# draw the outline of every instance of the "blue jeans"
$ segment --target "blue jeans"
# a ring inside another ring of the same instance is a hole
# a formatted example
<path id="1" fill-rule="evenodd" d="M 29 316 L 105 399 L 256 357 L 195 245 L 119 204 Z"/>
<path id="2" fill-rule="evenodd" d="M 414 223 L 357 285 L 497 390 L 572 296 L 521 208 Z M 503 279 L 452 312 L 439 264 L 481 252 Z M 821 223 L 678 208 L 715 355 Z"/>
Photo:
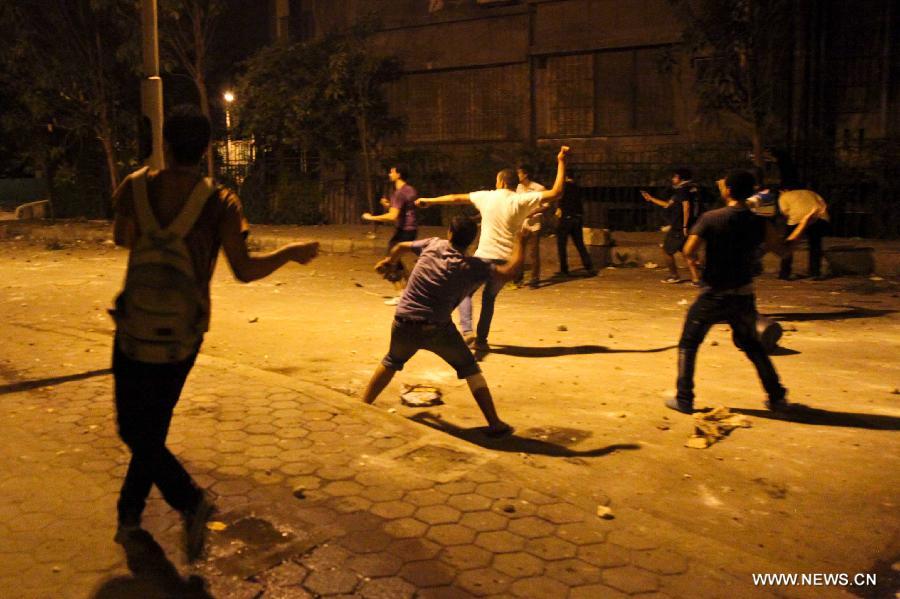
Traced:
<path id="1" fill-rule="evenodd" d="M 477 339 L 482 342 L 486 342 L 488 337 L 494 312 L 495 300 L 505 283 L 492 277 L 485 283 L 482 295 L 481 311 L 477 328 Z M 460 327 L 463 333 L 471 333 L 473 329 L 472 322 L 473 307 L 472 303 L 473 294 L 466 297 L 459 303 Z M 506 261 L 490 260 L 493 264 L 504 264 Z"/>

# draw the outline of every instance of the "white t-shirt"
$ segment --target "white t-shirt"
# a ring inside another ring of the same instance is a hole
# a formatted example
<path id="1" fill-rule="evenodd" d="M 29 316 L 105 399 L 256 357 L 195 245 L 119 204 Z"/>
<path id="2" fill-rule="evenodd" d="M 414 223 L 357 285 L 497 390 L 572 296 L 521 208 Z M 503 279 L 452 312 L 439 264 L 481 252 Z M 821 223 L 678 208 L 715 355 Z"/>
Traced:
<path id="1" fill-rule="evenodd" d="M 469 193 L 470 200 L 480 213 L 482 218 L 479 244 L 474 256 L 486 260 L 508 260 L 512 254 L 515 238 L 528 214 L 539 206 L 542 200 L 542 192 L 515 193 L 507 189 L 488 190 Z"/>
<path id="2" fill-rule="evenodd" d="M 534 181 L 530 181 L 527 186 L 526 186 L 521 183 L 518 184 L 516 191 L 519 194 L 528 192 L 543 191 L 546 189 L 543 185 Z M 538 215 L 527 218 L 525 227 L 532 232 L 535 233 L 541 230 L 542 220 L 541 215 Z"/>

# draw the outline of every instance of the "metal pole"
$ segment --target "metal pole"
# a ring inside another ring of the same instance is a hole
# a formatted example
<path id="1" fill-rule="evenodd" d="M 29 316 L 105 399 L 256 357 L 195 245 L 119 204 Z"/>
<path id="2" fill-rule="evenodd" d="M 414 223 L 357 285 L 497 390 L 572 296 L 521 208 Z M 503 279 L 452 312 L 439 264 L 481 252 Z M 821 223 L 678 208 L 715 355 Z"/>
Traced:
<path id="1" fill-rule="evenodd" d="M 158 170 L 164 168 L 163 137 L 162 133 L 163 125 L 163 98 L 162 81 L 159 75 L 157 0 L 141 0 L 143 44 L 143 72 L 144 78 L 141 82 L 141 99 L 142 113 L 145 119 L 149 120 L 152 140 L 152 152 L 147 162 L 151 169 Z"/>

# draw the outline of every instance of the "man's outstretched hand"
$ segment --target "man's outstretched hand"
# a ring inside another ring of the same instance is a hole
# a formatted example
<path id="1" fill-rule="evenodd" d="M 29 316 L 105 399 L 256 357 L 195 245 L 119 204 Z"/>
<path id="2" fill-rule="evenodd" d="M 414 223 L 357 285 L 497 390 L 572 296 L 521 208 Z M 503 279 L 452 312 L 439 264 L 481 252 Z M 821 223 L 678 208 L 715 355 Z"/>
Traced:
<path id="1" fill-rule="evenodd" d="M 290 248 L 290 256 L 292 260 L 300 264 L 306 264 L 314 259 L 318 254 L 319 246 L 319 242 L 314 241 L 312 242 L 300 242 L 292 244 Z"/>
<path id="2" fill-rule="evenodd" d="M 557 157 L 558 161 L 563 162 L 565 161 L 567 157 L 571 150 L 569 146 L 561 146 L 560 150 Z"/>

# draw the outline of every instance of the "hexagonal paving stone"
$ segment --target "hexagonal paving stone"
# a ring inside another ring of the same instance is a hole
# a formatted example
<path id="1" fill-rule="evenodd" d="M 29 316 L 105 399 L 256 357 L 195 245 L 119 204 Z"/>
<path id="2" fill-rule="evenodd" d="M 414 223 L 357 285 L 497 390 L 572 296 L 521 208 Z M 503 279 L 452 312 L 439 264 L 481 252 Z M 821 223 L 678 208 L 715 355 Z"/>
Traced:
<path id="1" fill-rule="evenodd" d="M 361 481 L 357 475 L 356 480 L 365 486 L 362 495 L 374 502 L 383 502 L 399 500 L 403 495 L 403 491 L 394 486 L 389 486 L 385 485 L 379 486 L 366 486 L 366 483 Z"/>
<path id="2" fill-rule="evenodd" d="M 608 536 L 607 541 L 626 548 L 640 551 L 653 549 L 657 547 L 658 543 L 648 536 L 640 533 L 624 529 L 618 529 L 610 532 Z"/>
<path id="3" fill-rule="evenodd" d="M 399 557 L 406 562 L 432 559 L 436 557 L 441 549 L 440 545 L 427 539 L 415 538 L 396 540 L 387 548 L 388 552 Z"/>
<path id="4" fill-rule="evenodd" d="M 630 596 L 610 587 L 600 584 L 594 584 L 571 589 L 569 599 L 628 599 Z"/>
<path id="5" fill-rule="evenodd" d="M 482 568 L 461 572 L 456 579 L 456 585 L 466 591 L 478 596 L 484 596 L 502 593 L 508 589 L 511 581 L 510 577 L 491 568 Z"/>
<path id="6" fill-rule="evenodd" d="M 360 511 L 369 510 L 372 506 L 371 501 L 362 497 L 356 495 L 352 496 L 339 497 L 328 503 L 335 510 L 342 513 L 351 513 Z"/>
<path id="7" fill-rule="evenodd" d="M 417 506 L 422 507 L 434 505 L 442 505 L 447 502 L 448 496 L 444 493 L 439 492 L 433 489 L 422 489 L 411 491 L 406 495 L 405 499 L 409 502 Z"/>
<path id="8" fill-rule="evenodd" d="M 243 479 L 235 479 L 233 480 L 226 480 L 220 481 L 213 485 L 211 489 L 215 494 L 220 496 L 239 495 L 244 495 L 252 489 L 254 485 L 250 481 Z"/>
<path id="9" fill-rule="evenodd" d="M 519 580 L 513 583 L 511 589 L 512 593 L 517 596 L 529 599 L 558 599 L 567 595 L 568 589 L 565 585 L 555 580 L 544 577 L 539 578 L 528 578 Z"/>
<path id="10" fill-rule="evenodd" d="M 506 531 L 495 531 L 493 532 L 479 533 L 476 539 L 476 544 L 494 553 L 503 553 L 521 550 L 525 544 L 524 538 Z"/>
<path id="11" fill-rule="evenodd" d="M 602 579 L 605 584 L 629 594 L 643 593 L 657 590 L 658 586 L 658 582 L 656 576 L 644 570 L 630 566 L 608 569 L 602 571 Z"/>
<path id="12" fill-rule="evenodd" d="M 532 577 L 540 575 L 544 569 L 544 563 L 529 553 L 521 552 L 515 552 L 495 556 L 493 567 L 497 570 L 514 578 Z"/>
<path id="13" fill-rule="evenodd" d="M 392 542 L 393 538 L 385 532 L 378 530 L 359 530 L 351 533 L 341 538 L 339 542 L 342 546 L 355 553 L 367 553 L 384 551 Z"/>
<path id="14" fill-rule="evenodd" d="M 486 483 L 498 481 L 498 476 L 483 469 L 469 471 L 466 476 L 466 479 L 479 483 Z"/>
<path id="15" fill-rule="evenodd" d="M 476 533 L 472 529 L 456 524 L 444 524 L 430 527 L 426 535 L 427 537 L 444 546 L 461 545 L 470 543 L 475 539 Z"/>
<path id="16" fill-rule="evenodd" d="M 380 530 L 383 523 L 382 519 L 368 512 L 359 512 L 350 515 L 342 516 L 337 522 L 346 532 L 361 531 Z"/>
<path id="17" fill-rule="evenodd" d="M 415 514 L 415 518 L 431 525 L 453 523 L 458 521 L 462 514 L 457 510 L 451 507 L 444 505 L 432 505 L 418 509 Z"/>
<path id="18" fill-rule="evenodd" d="M 279 466 L 280 471 L 288 475 L 308 475 L 313 473 L 316 468 L 315 464 L 302 461 L 288 461 L 289 462 Z"/>
<path id="19" fill-rule="evenodd" d="M 634 556 L 633 564 L 643 569 L 660 574 L 669 575 L 680 574 L 686 572 L 688 567 L 687 560 L 679 554 L 667 549 L 657 549 L 653 550 L 637 552 Z"/>
<path id="20" fill-rule="evenodd" d="M 591 584 L 599 582 L 601 578 L 601 573 L 600 568 L 577 559 L 566 559 L 547 563 L 546 575 L 562 582 L 571 587 Z"/>
<path id="21" fill-rule="evenodd" d="M 458 570 L 464 570 L 484 567 L 489 566 L 493 558 L 493 554 L 475 545 L 468 544 L 448 547 L 441 552 L 439 559 L 447 563 Z"/>
<path id="22" fill-rule="evenodd" d="M 558 500 L 548 495 L 526 488 L 521 488 L 519 491 L 518 497 L 523 500 L 527 501 L 538 506 L 554 503 Z"/>
<path id="23" fill-rule="evenodd" d="M 444 483 L 435 486 L 435 490 L 451 495 L 459 495 L 472 493 L 476 488 L 476 484 L 469 481 L 456 481 L 452 482 Z"/>
<path id="24" fill-rule="evenodd" d="M 585 520 L 586 514 L 582 510 L 571 504 L 560 502 L 541 506 L 537 510 L 538 515 L 555 524 L 561 524 L 577 522 L 581 522 Z"/>
<path id="25" fill-rule="evenodd" d="M 452 496 L 447 500 L 447 504 L 464 512 L 486 510 L 492 505 L 492 501 L 488 498 L 475 494 L 464 494 L 462 495 L 456 495 Z"/>
<path id="26" fill-rule="evenodd" d="M 508 526 L 509 531 L 527 538 L 535 538 L 550 535 L 554 530 L 554 525 L 538 517 L 531 516 L 523 518 L 510 520 Z"/>
<path id="27" fill-rule="evenodd" d="M 323 489 L 324 492 L 332 496 L 341 497 L 360 494 L 363 487 L 354 481 L 348 480 L 339 480 L 328 484 Z"/>
<path id="28" fill-rule="evenodd" d="M 394 555 L 383 552 L 351 557 L 345 563 L 344 565 L 363 577 L 374 578 L 388 576 L 392 576 L 398 573 L 404 562 L 399 556 Z"/>
<path id="29" fill-rule="evenodd" d="M 606 532 L 596 527 L 590 522 L 579 522 L 560 525 L 557 529 L 556 534 L 561 538 L 577 545 L 584 545 L 604 542 L 606 538 Z"/>
<path id="30" fill-rule="evenodd" d="M 405 599 L 413 597 L 416 592 L 416 588 L 401 578 L 395 577 L 389 578 L 382 578 L 365 582 L 358 592 L 360 596 L 366 599 Z"/>
<path id="31" fill-rule="evenodd" d="M 359 582 L 357 576 L 349 571 L 341 569 L 331 569 L 320 571 L 313 571 L 306 579 L 303 586 L 311 592 L 321 595 L 332 595 L 340 593 L 349 593 L 353 592 Z"/>
<path id="32" fill-rule="evenodd" d="M 617 545 L 605 543 L 583 546 L 578 549 L 578 557 L 584 561 L 602 568 L 608 568 L 626 565 L 631 562 L 632 556 L 631 551 Z"/>
<path id="33" fill-rule="evenodd" d="M 420 537 L 425 534 L 428 529 L 427 525 L 417 520 L 410 518 L 402 518 L 387 523 L 384 527 L 385 532 L 397 538 L 411 538 Z"/>
<path id="34" fill-rule="evenodd" d="M 510 483 L 502 482 L 490 482 L 479 485 L 476 490 L 476 493 L 485 497 L 493 499 L 513 498 L 517 497 L 519 491 L 518 487 Z"/>
<path id="35" fill-rule="evenodd" d="M 423 588 L 446 585 L 454 580 L 456 573 L 451 567 L 440 561 L 434 559 L 408 563 L 402 567 L 399 576 L 407 580 L 418 588 Z"/>
<path id="36" fill-rule="evenodd" d="M 321 467 L 315 472 L 320 478 L 331 481 L 337 481 L 350 479 L 354 477 L 355 471 L 349 468 L 340 466 L 333 466 L 330 465 Z"/>
<path id="37" fill-rule="evenodd" d="M 538 506 L 518 499 L 498 499 L 491 505 L 491 510 L 501 514 L 511 519 L 528 517 L 536 514 Z"/>
<path id="38" fill-rule="evenodd" d="M 312 553 L 301 559 L 301 564 L 310 570 L 320 570 L 322 571 L 341 568 L 351 554 L 345 548 L 332 544 L 328 544 L 316 548 Z"/>
<path id="39" fill-rule="evenodd" d="M 484 532 L 501 530 L 505 529 L 510 521 L 497 513 L 489 511 L 479 511 L 465 514 L 460 520 L 460 524 L 468 527 L 479 532 Z"/>
<path id="40" fill-rule="evenodd" d="M 570 558 L 576 556 L 576 546 L 573 544 L 554 537 L 542 537 L 529 540 L 526 546 L 526 550 L 540 558 L 546 560 L 556 560 Z"/>
<path id="41" fill-rule="evenodd" d="M 386 519 L 391 519 L 404 518 L 413 514 L 416 508 L 412 505 L 403 501 L 388 501 L 374 504 L 370 510 L 374 514 Z"/>
<path id="42" fill-rule="evenodd" d="M 453 584 L 445 586 L 428 588 L 419 590 L 415 597 L 418 599 L 474 599 L 475 596 Z"/>

